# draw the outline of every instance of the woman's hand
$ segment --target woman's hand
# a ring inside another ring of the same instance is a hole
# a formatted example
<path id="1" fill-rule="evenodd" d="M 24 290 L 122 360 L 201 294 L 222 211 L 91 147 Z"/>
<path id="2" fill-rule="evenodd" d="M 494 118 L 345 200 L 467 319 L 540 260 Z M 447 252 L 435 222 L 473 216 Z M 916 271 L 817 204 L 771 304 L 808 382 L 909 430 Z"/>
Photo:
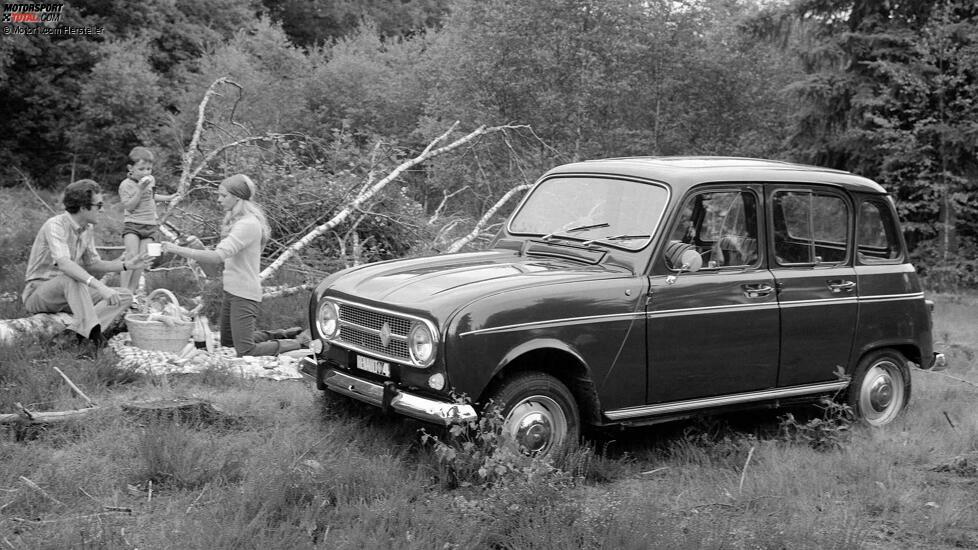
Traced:
<path id="1" fill-rule="evenodd" d="M 125 260 L 126 269 L 129 270 L 145 269 L 150 261 L 149 253 L 143 252 Z"/>
<path id="2" fill-rule="evenodd" d="M 161 249 L 164 254 L 169 253 L 177 254 L 182 256 L 181 251 L 184 248 L 171 242 L 165 241 L 160 244 L 162 244 Z"/>

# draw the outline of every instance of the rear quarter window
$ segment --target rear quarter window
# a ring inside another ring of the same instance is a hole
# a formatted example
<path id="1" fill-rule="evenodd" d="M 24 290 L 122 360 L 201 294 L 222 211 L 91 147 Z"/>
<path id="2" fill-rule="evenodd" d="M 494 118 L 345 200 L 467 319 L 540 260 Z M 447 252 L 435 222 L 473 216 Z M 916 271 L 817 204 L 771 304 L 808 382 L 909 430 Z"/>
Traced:
<path id="1" fill-rule="evenodd" d="M 902 256 L 897 225 L 891 210 L 884 201 L 877 199 L 867 199 L 859 203 L 856 231 L 856 237 L 857 257 L 860 264 L 875 264 L 898 263 L 902 261 Z"/>

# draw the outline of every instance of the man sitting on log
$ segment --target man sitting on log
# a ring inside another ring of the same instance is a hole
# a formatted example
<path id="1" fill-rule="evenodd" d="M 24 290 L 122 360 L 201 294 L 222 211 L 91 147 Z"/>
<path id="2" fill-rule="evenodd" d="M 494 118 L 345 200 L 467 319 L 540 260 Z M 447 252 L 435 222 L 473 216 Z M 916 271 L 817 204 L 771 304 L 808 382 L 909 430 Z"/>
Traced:
<path id="1" fill-rule="evenodd" d="M 96 250 L 93 226 L 98 223 L 103 207 L 103 197 L 99 184 L 93 180 L 85 179 L 69 184 L 65 189 L 63 201 L 66 212 L 49 218 L 42 226 L 34 241 L 27 266 L 24 290 L 22 296 L 26 309 L 30 314 L 68 312 L 73 314 L 73 322 L 67 327 L 78 334 L 79 341 L 87 340 L 92 344 L 93 356 L 105 341 L 109 328 L 132 303 L 132 294 L 128 289 L 108 287 L 99 278 L 105 273 L 145 268 L 146 254 L 134 258 L 111 261 L 103 260 Z"/>

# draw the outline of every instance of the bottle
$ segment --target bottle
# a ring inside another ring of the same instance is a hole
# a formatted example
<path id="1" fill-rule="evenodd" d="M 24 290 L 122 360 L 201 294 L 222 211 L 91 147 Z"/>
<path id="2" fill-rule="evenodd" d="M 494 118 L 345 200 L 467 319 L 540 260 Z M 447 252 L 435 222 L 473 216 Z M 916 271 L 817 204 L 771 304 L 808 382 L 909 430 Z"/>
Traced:
<path id="1" fill-rule="evenodd" d="M 195 347 L 199 349 L 207 349 L 207 321 L 206 317 L 200 316 L 198 315 L 195 320 L 193 329 L 192 330 L 192 338 Z"/>
<path id="2" fill-rule="evenodd" d="M 207 323 L 205 318 L 204 328 L 205 330 L 205 347 L 208 352 L 214 352 L 218 351 L 218 343 L 213 332 L 211 331 L 210 327 Z"/>

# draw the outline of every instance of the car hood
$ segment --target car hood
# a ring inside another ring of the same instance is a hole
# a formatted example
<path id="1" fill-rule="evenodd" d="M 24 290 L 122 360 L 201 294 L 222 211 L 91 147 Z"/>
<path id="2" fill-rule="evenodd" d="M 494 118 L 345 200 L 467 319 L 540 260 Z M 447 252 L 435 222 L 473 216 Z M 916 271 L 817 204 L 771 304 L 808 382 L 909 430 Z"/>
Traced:
<path id="1" fill-rule="evenodd" d="M 558 258 L 525 257 L 511 250 L 494 250 L 486 252 L 455 254 L 405 260 L 397 260 L 366 265 L 341 273 L 331 281 L 327 293 L 360 301 L 373 302 L 378 305 L 395 306 L 409 310 L 446 313 L 478 298 L 515 289 L 629 275 L 628 270 L 612 265 L 594 265 Z"/>

